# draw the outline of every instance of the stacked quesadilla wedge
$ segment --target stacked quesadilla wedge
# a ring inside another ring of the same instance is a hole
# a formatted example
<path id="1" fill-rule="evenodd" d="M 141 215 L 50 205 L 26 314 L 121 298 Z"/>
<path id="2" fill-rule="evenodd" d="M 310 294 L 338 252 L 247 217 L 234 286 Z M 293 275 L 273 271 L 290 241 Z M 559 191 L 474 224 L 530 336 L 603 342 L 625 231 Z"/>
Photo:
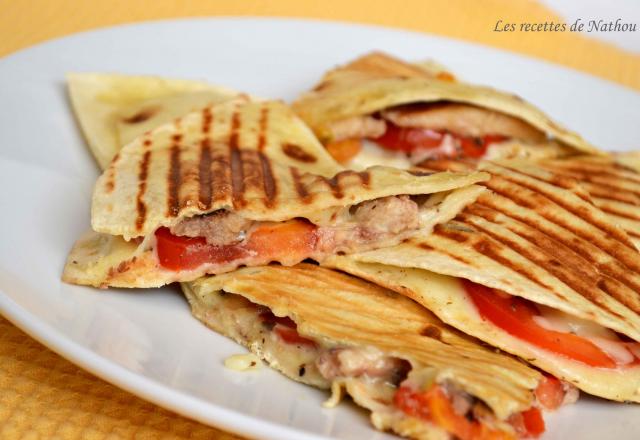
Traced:
<path id="1" fill-rule="evenodd" d="M 634 153 L 606 155 L 591 146 L 578 135 L 565 129 L 519 97 L 484 87 L 449 81 L 454 76 L 448 72 L 430 70 L 380 53 L 372 53 L 359 58 L 342 67 L 329 71 L 315 89 L 304 95 L 294 104 L 294 108 L 324 141 L 332 155 L 354 169 L 383 162 L 405 168 L 428 159 L 438 158 L 492 160 L 503 158 L 523 158 L 540 163 L 555 173 L 575 178 L 589 191 L 595 204 L 609 214 L 616 223 L 623 227 L 636 243 L 640 237 L 640 217 L 637 213 L 639 190 L 635 187 L 640 180 L 638 155 Z"/>
<path id="2" fill-rule="evenodd" d="M 352 168 L 368 167 L 371 161 L 391 163 L 404 168 L 430 158 L 457 158 L 558 157 L 576 152 L 601 154 L 577 134 L 562 127 L 538 109 L 517 96 L 485 87 L 450 80 L 423 70 L 417 65 L 410 64 L 380 53 L 372 53 L 326 73 L 318 85 L 295 102 L 292 107 L 312 129 L 336 159 Z"/>
<path id="3" fill-rule="evenodd" d="M 567 394 L 555 379 L 546 379 L 539 373 L 516 360 L 488 349 L 447 326 L 425 309 L 407 298 L 353 277 L 309 264 L 303 264 L 292 267 L 272 266 L 248 268 L 183 284 L 183 288 L 196 317 L 215 330 L 245 346 L 292 379 L 318 387 L 332 389 L 335 404 L 344 390 L 358 404 L 371 411 L 371 421 L 379 430 L 391 430 L 406 437 L 426 439 L 509 439 L 518 436 L 539 435 L 544 428 L 539 409 L 549 403 L 544 390 L 555 389 L 558 401 L 575 398 L 575 393 Z"/>
<path id="4" fill-rule="evenodd" d="M 332 259 L 328 264 L 408 295 L 432 311 L 445 322 L 477 338 L 516 355 L 591 394 L 619 401 L 640 401 L 640 287 L 640 255 L 627 235 L 593 204 L 587 192 L 573 180 L 527 163 L 509 161 L 501 163 L 484 162 L 478 166 L 493 176 L 483 184 L 487 189 L 451 221 L 436 226 L 432 234 L 412 238 L 395 247 Z M 463 169 L 477 165 L 456 161 L 432 161 L 427 164 L 433 169 Z"/>
<path id="5" fill-rule="evenodd" d="M 487 173 L 413 173 L 386 167 L 375 167 L 361 172 L 345 171 L 330 157 L 309 131 L 284 104 L 277 102 L 254 102 L 239 98 L 192 113 L 147 132 L 120 150 L 95 185 L 92 206 L 92 232 L 80 239 L 71 251 L 63 276 L 65 281 L 96 286 L 153 287 L 176 281 L 189 281 L 205 274 L 227 272 L 241 265 L 254 266 L 276 261 L 289 266 L 310 257 L 319 261 L 331 254 L 352 252 L 396 244 L 420 231 L 426 233 L 444 214 L 430 198 L 431 194 L 462 188 L 487 178 Z"/>

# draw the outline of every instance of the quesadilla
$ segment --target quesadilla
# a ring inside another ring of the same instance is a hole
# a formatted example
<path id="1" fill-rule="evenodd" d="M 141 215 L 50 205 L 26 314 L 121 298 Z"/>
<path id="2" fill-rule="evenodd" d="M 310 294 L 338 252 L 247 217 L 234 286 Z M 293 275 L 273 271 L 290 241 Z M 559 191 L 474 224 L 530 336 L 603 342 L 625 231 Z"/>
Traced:
<path id="1" fill-rule="evenodd" d="M 195 316 L 209 327 L 245 346 L 276 369 L 292 379 L 321 388 L 333 390 L 330 404 L 336 404 L 345 391 L 359 405 L 371 411 L 371 421 L 379 430 L 391 430 L 406 437 L 424 439 L 506 439 L 524 436 L 538 436 L 545 428 L 539 409 L 552 408 L 578 397 L 574 390 L 510 357 L 485 348 L 474 340 L 451 329 L 422 307 L 407 298 L 353 277 L 309 264 L 302 264 L 293 267 L 271 266 L 240 269 L 234 273 L 202 278 L 182 285 Z"/>
<path id="2" fill-rule="evenodd" d="M 276 261 L 289 266 L 311 257 L 319 262 L 330 254 L 352 252 L 396 244 L 420 231 L 426 232 L 437 222 L 456 214 L 439 208 L 440 193 L 461 189 L 487 178 L 487 173 L 442 173 L 408 172 L 386 167 L 374 167 L 361 172 L 347 171 L 334 162 L 303 123 L 281 102 L 253 102 L 238 98 L 190 114 L 148 132 L 122 148 L 96 183 L 92 204 L 92 232 L 80 239 L 71 251 L 63 276 L 64 281 L 97 286 L 153 287 L 176 281 L 189 281 L 205 274 L 227 272 L 242 265 L 254 266 Z M 448 204 L 450 208 L 460 209 L 463 205 Z"/>
<path id="3" fill-rule="evenodd" d="M 640 402 L 640 305 L 640 255 L 627 235 L 593 204 L 587 192 L 574 180 L 526 163 L 512 161 L 499 163 L 482 162 L 479 167 L 493 176 L 482 184 L 488 189 L 454 218 L 435 227 L 432 234 L 414 237 L 397 246 L 327 260 L 324 264 L 344 270 L 405 294 L 427 307 L 446 323 L 499 348 L 516 355 L 589 393 L 612 400 Z M 463 161 L 429 161 L 430 169 L 466 169 Z"/>
<path id="4" fill-rule="evenodd" d="M 564 128 L 552 120 L 541 111 L 518 96 L 488 88 L 440 77 L 417 66 L 380 53 L 372 53 L 327 73 L 313 90 L 303 95 L 293 104 L 293 108 L 312 129 L 336 159 L 354 169 L 369 166 L 372 161 L 386 163 L 405 168 L 429 158 L 469 158 L 558 157 L 578 152 L 596 154 L 601 153 L 577 134 Z"/>
<path id="5" fill-rule="evenodd" d="M 239 94 L 233 90 L 199 81 L 160 78 L 153 76 L 140 76 L 116 74 L 90 73 L 72 73 L 67 75 L 68 90 L 72 107 L 90 148 L 101 169 L 106 168 L 119 149 L 147 131 L 191 112 L 235 97 Z"/>

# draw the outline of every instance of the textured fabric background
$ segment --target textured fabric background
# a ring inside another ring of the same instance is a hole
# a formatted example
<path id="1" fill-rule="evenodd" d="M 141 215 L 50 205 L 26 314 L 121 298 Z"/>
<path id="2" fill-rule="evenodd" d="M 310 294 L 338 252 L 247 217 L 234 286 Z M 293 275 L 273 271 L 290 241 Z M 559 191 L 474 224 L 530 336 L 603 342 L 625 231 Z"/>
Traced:
<path id="1" fill-rule="evenodd" d="M 89 1 L 67 0 L 0 0 L 0 56 L 44 40 L 94 28 L 146 20 L 202 16 L 262 16 L 305 17 L 377 24 L 427 32 L 477 42 L 534 56 L 581 70 L 630 86 L 640 89 L 640 56 L 576 33 L 526 32 L 502 33 L 492 32 L 498 19 L 504 22 L 531 22 L 560 21 L 558 17 L 545 6 L 533 0 L 397 0 L 392 8 L 389 0 L 208 0 L 101 0 Z"/>
<path id="2" fill-rule="evenodd" d="M 116 24 L 179 17 L 239 15 L 307 17 L 386 25 L 437 34 L 481 43 L 534 56 L 581 70 L 640 90 L 640 57 L 607 44 L 573 33 L 495 33 L 493 29 L 498 18 L 508 22 L 529 22 L 560 21 L 551 11 L 532 0 L 401 0 L 403 7 L 380 0 L 323 1 L 289 0 L 254 0 L 236 1 L 210 0 L 123 0 L 101 1 L 51 0 L 0 0 L 0 56 L 43 41 L 77 32 Z M 167 438 L 219 439 L 228 440 L 240 438 L 188 420 L 140 399 L 84 372 L 33 340 L 0 316 L 0 439 L 106 439 L 129 438 L 144 439 Z"/>

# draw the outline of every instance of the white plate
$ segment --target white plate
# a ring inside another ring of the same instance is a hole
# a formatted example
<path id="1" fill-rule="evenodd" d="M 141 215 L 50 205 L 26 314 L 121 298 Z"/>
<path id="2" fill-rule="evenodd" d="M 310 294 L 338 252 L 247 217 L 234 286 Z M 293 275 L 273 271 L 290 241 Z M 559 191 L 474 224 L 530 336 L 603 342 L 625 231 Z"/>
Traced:
<path id="1" fill-rule="evenodd" d="M 97 375 L 148 400 L 205 423 L 254 437 L 279 439 L 344 438 L 392 438 L 370 429 L 365 412 L 345 403 L 333 411 L 319 407 L 326 394 L 295 383 L 266 368 L 254 373 L 235 373 L 222 367 L 223 358 L 244 350 L 191 319 L 185 299 L 173 288 L 140 291 L 98 290 L 61 284 L 60 277 L 67 252 L 77 236 L 89 226 L 90 193 L 98 172 L 73 120 L 64 90 L 64 73 L 71 71 L 108 71 L 204 79 L 263 96 L 290 99 L 311 86 L 325 69 L 372 49 L 382 49 L 413 60 L 432 56 L 473 82 L 491 84 L 524 96 L 595 143 L 610 149 L 640 149 L 640 132 L 636 121 L 640 110 L 640 95 L 628 89 L 567 69 L 504 52 L 432 36 L 373 27 L 310 21 L 263 19 L 206 19 L 161 22 L 119 27 L 81 34 L 42 44 L 0 60 L 0 244 L 0 309 L 11 321 L 60 354 Z M 640 408 L 587 399 L 548 417 L 548 438 L 629 439 L 640 437 Z"/>

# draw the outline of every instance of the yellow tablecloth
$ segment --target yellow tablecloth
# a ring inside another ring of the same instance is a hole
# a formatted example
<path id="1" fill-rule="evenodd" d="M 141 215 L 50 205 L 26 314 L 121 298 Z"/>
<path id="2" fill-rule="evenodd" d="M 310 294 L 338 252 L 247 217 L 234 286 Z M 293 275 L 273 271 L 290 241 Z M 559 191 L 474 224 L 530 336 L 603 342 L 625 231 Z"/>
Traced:
<path id="1" fill-rule="evenodd" d="M 553 12 L 533 0 L 399 0 L 404 6 L 384 0 L 329 0 L 319 1 L 297 0 L 247 0 L 241 1 L 207 0 L 122 0 L 100 1 L 48 0 L 0 0 L 0 57 L 48 39 L 80 31 L 122 23 L 177 17 L 237 15 L 308 17 L 385 25 L 432 33 L 477 42 L 534 56 L 581 70 L 640 90 L 640 57 L 607 44 L 573 33 L 498 33 L 493 31 L 497 21 L 539 23 L 560 20 Z M 196 423 L 157 407 L 104 382 L 79 369 L 33 340 L 0 316 L 0 438 L 87 439 L 136 438 L 203 438 L 235 439 L 239 438 Z"/>

